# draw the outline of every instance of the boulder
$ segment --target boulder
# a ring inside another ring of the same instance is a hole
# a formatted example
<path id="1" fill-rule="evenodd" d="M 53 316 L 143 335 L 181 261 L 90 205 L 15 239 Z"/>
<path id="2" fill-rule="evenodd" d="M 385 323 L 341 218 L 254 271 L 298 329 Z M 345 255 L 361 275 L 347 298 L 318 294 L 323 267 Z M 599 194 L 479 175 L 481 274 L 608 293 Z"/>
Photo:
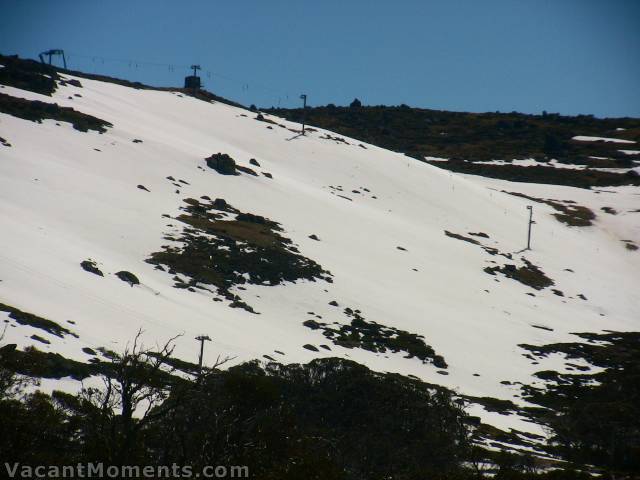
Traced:
<path id="1" fill-rule="evenodd" d="M 223 153 L 216 153 L 205 159 L 208 167 L 214 169 L 219 173 L 225 175 L 237 175 L 236 166 L 235 160 L 227 154 Z"/>

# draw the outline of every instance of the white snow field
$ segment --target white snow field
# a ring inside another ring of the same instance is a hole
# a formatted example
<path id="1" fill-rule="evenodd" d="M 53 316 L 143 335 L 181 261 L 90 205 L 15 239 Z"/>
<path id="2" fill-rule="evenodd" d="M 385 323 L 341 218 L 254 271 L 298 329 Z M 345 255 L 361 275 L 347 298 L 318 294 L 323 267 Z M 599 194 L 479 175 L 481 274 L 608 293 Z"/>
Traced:
<path id="1" fill-rule="evenodd" d="M 510 399 L 522 405 L 516 382 L 535 383 L 532 373 L 546 369 L 565 370 L 564 358 L 555 356 L 535 365 L 517 345 L 580 341 L 572 332 L 631 331 L 640 330 L 640 252 L 625 248 L 625 239 L 640 245 L 640 190 L 631 187 L 588 190 L 566 187 L 513 183 L 457 174 L 345 137 L 347 143 L 324 138 L 327 132 L 317 129 L 302 137 L 293 132 L 301 126 L 271 116 L 276 125 L 255 120 L 256 113 L 219 103 L 210 103 L 174 92 L 137 89 L 81 78 L 82 87 L 60 86 L 52 98 L 5 86 L 0 93 L 68 106 L 114 124 L 103 134 L 75 131 L 69 123 L 46 120 L 40 124 L 0 113 L 0 134 L 11 146 L 0 146 L 0 302 L 57 322 L 79 335 L 61 338 L 11 320 L 4 341 L 58 353 L 87 362 L 83 347 L 122 350 L 141 328 L 147 345 L 161 343 L 178 334 L 176 356 L 197 362 L 199 333 L 213 337 L 205 350 L 205 362 L 212 363 L 218 355 L 235 357 L 235 363 L 268 355 L 282 362 L 306 362 L 321 355 L 347 357 L 379 371 L 400 372 L 455 389 L 462 394 Z M 183 229 L 176 217 L 186 198 L 222 198 L 238 209 L 277 221 L 302 254 L 332 273 L 334 283 L 302 281 L 271 286 L 248 284 L 236 293 L 260 315 L 229 306 L 229 300 L 213 302 L 214 293 L 174 288 L 173 276 L 144 261 L 168 243 L 164 236 Z M 348 324 L 343 308 L 359 309 L 366 320 L 419 334 L 449 363 L 446 371 L 400 352 L 380 354 L 337 346 L 302 322 L 319 314 L 322 322 Z M 509 195 L 500 190 L 559 200 L 574 200 L 597 214 L 593 227 L 570 227 L 555 220 L 552 206 Z M 507 277 L 485 273 L 484 267 L 523 263 L 522 256 L 541 269 L 565 295 L 559 297 L 548 288 L 538 291 Z M 274 176 L 222 175 L 207 167 L 204 158 L 221 151 L 245 167 L 253 157 L 261 166 L 251 168 Z M 490 423 L 542 434 L 541 429 L 514 416 L 501 416 L 476 407 L 474 412 Z M 483 244 L 513 255 L 513 260 L 486 252 L 479 246 L 444 235 L 445 230 L 455 234 L 486 233 L 490 238 L 472 237 Z M 534 204 L 533 250 L 517 253 L 525 247 L 529 205 Z M 142 283 L 132 288 L 113 274 L 122 270 L 133 272 Z M 101 277 L 82 270 L 80 261 L 93 259 L 106 276 Z M 304 344 L 331 346 L 316 352 L 303 348 Z M 52 342 L 48 346 L 31 339 L 34 333 Z M 189 182 L 177 188 L 166 176 Z M 601 212 L 603 206 L 614 208 L 617 215 Z"/>
<path id="2" fill-rule="evenodd" d="M 584 136 L 574 136 L 572 139 L 574 140 L 588 142 L 594 142 L 598 141 L 607 142 L 619 143 L 632 144 L 636 143 L 635 141 L 613 138 L 604 137 Z"/>

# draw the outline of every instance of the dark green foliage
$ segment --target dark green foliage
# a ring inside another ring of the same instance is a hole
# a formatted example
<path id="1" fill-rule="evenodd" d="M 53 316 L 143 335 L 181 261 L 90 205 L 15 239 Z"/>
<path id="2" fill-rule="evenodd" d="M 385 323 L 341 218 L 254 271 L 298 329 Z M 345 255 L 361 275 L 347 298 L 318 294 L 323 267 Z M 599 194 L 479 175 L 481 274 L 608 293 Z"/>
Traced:
<path id="1" fill-rule="evenodd" d="M 482 405 L 487 411 L 493 412 L 497 412 L 503 414 L 509 414 L 517 412 L 518 408 L 513 402 L 509 400 L 499 399 L 491 397 L 477 397 L 465 396 L 464 398 L 470 401 L 470 402 Z"/>
<path id="2" fill-rule="evenodd" d="M 37 393 L 27 397 L 24 402 L 12 399 L 0 401 L 0 415 L 2 426 L 0 430 L 0 450 L 3 461 L 35 465 L 63 465 L 69 457 L 68 447 L 71 443 L 74 432 L 71 424 L 67 423 L 67 417 L 46 394 Z"/>
<path id="3" fill-rule="evenodd" d="M 215 286 L 220 294 L 233 301 L 234 305 L 242 308 L 246 305 L 235 295 L 228 291 L 235 285 L 250 284 L 278 285 L 282 282 L 294 282 L 300 279 L 314 280 L 319 279 L 330 279 L 330 274 L 315 262 L 301 255 L 291 241 L 281 234 L 282 230 L 278 223 L 260 216 L 238 211 L 222 199 L 204 202 L 193 199 L 185 199 L 186 207 L 181 208 L 185 212 L 176 218 L 185 225 L 181 237 L 174 240 L 185 244 L 179 247 L 167 246 L 160 252 L 153 253 L 147 261 L 152 264 L 166 266 L 172 274 L 181 273 L 190 279 L 189 283 L 180 286 L 205 289 L 209 286 Z M 233 220 L 222 220 L 226 214 L 237 215 Z"/>
<path id="4" fill-rule="evenodd" d="M 0 356 L 0 362 L 2 367 L 7 368 L 14 372 L 32 377 L 60 379 L 66 377 L 71 377 L 77 380 L 81 380 L 99 372 L 99 367 L 92 364 L 88 364 L 69 359 L 57 353 L 43 352 L 33 347 L 27 347 L 24 351 L 18 350 L 14 350 L 10 354 Z"/>
<path id="5" fill-rule="evenodd" d="M 543 151 L 546 155 L 550 157 L 554 157 L 563 156 L 565 153 L 565 143 L 558 136 L 550 132 L 546 132 L 544 138 L 544 142 Z"/>
<path id="6" fill-rule="evenodd" d="M 539 203 L 543 203 L 549 205 L 559 212 L 553 215 L 557 220 L 570 226 L 575 226 L 582 227 L 591 226 L 593 221 L 596 217 L 593 211 L 586 207 L 580 205 L 576 205 L 574 201 L 562 201 L 538 198 L 517 192 L 509 192 L 502 189 L 502 192 L 515 196 L 528 199 Z"/>
<path id="7" fill-rule="evenodd" d="M 548 277 L 536 266 L 531 263 L 526 259 L 522 258 L 525 265 L 517 268 L 515 264 L 507 264 L 503 266 L 486 267 L 484 271 L 494 276 L 497 272 L 501 273 L 507 277 L 529 286 L 537 290 L 541 290 L 549 286 L 554 285 L 554 281 Z"/>
<path id="8" fill-rule="evenodd" d="M 314 361 L 306 365 L 288 365 L 270 364 L 263 369 L 253 362 L 211 376 L 181 405 L 154 430 L 149 438 L 153 445 L 164 446 L 163 454 L 168 462 L 178 459 L 196 464 L 247 464 L 254 478 L 267 479 L 343 479 L 388 478 L 417 479 L 434 474 L 460 471 L 459 463 L 466 450 L 468 436 L 462 411 L 445 392 L 432 390 L 421 382 L 393 374 L 377 374 L 351 361 L 333 358 Z"/>
<path id="9" fill-rule="evenodd" d="M 418 358 L 424 363 L 432 362 L 437 368 L 447 368 L 447 364 L 442 356 L 436 354 L 432 347 L 426 344 L 423 336 L 395 328 L 368 321 L 357 311 L 346 307 L 345 314 L 353 319 L 349 325 L 337 323 L 331 324 L 322 323 L 312 319 L 302 323 L 311 330 L 321 330 L 324 336 L 337 345 L 347 348 L 360 348 L 377 353 L 384 353 L 388 351 L 395 353 L 402 352 L 406 354 L 406 358 Z"/>
<path id="10" fill-rule="evenodd" d="M 564 185 L 582 188 L 630 185 L 640 185 L 640 177 L 633 170 L 626 173 L 616 173 L 589 169 L 585 170 L 539 166 L 528 166 L 481 164 L 463 160 L 454 159 L 447 162 L 432 162 L 436 166 L 456 172 L 471 174 L 517 182 L 521 182 Z"/>
<path id="11" fill-rule="evenodd" d="M 75 129 L 84 132 L 92 130 L 102 133 L 106 132 L 107 127 L 113 126 L 109 122 L 75 110 L 69 107 L 61 107 L 54 103 L 43 102 L 35 100 L 33 101 L 15 97 L 0 93 L 0 112 L 24 119 L 40 123 L 45 119 L 51 119 L 71 123 Z"/>
<path id="12" fill-rule="evenodd" d="M 225 371 L 207 369 L 195 382 L 174 376 L 165 369 L 172 365 L 194 374 L 196 365 L 170 358 L 171 349 L 153 352 L 134 349 L 122 356 L 111 353 L 112 362 L 93 365 L 61 359 L 56 377 L 71 375 L 77 378 L 100 374 L 111 388 L 87 389 L 77 396 L 55 391 L 51 397 L 39 393 L 26 395 L 22 386 L 8 396 L 0 396 L 0 450 L 7 461 L 29 464 L 64 465 L 101 460 L 109 464 L 164 465 L 174 463 L 193 466 L 196 471 L 204 465 L 248 465 L 251 477 L 270 480 L 361 480 L 374 478 L 463 480 L 486 478 L 485 473 L 503 479 L 580 480 L 589 478 L 558 463 L 525 455 L 470 446 L 471 429 L 477 439 L 531 447 L 513 432 L 504 432 L 468 417 L 446 389 L 396 374 L 374 372 L 352 361 L 337 358 L 319 359 L 304 365 L 246 363 Z M 586 462 L 604 466 L 618 478 L 628 478 L 635 468 L 638 424 L 638 377 L 624 379 L 623 370 L 637 368 L 638 334 L 582 335 L 590 341 L 607 341 L 618 346 L 612 349 L 598 345 L 565 344 L 529 348 L 538 354 L 562 351 L 573 357 L 585 357 L 601 366 L 617 366 L 598 376 L 608 392 L 575 396 L 586 382 L 563 382 L 538 391 L 532 390 L 529 398 L 539 403 L 541 395 L 561 416 L 547 415 L 545 409 L 534 412 L 564 435 L 571 435 L 569 446 L 555 449 L 579 464 Z M 0 348 L 0 372 L 25 372 L 39 377 L 46 369 L 25 368 L 25 356 L 55 357 L 32 349 L 22 352 L 9 345 Z M 139 418 L 130 415 L 136 400 L 123 392 L 154 398 L 154 408 Z M 488 398 L 471 399 L 494 411 L 507 412 L 516 408 L 512 403 Z M 613 451 L 622 463 L 601 463 L 602 453 Z M 615 440 L 615 450 L 593 448 Z M 540 473 L 540 467 L 558 467 L 562 470 Z M 578 427 L 592 425 L 586 433 Z"/>
<path id="13" fill-rule="evenodd" d="M 519 345 L 539 358 L 555 353 L 562 353 L 569 359 L 583 359 L 605 370 L 598 373 L 561 374 L 553 371 L 538 372 L 537 376 L 545 381 L 546 385 L 541 388 L 529 386 L 523 388 L 527 399 L 551 410 L 538 412 L 537 419 L 552 428 L 555 435 L 554 441 L 558 452 L 570 460 L 580 463 L 591 463 L 614 471 L 631 472 L 640 475 L 640 332 L 611 332 L 601 334 L 583 333 L 578 335 L 585 339 L 586 343 L 561 343 L 542 346 Z"/>
<path id="14" fill-rule="evenodd" d="M 0 311 L 9 312 L 9 318 L 13 319 L 18 323 L 22 325 L 26 325 L 43 330 L 51 334 L 61 338 L 68 334 L 77 337 L 77 335 L 71 331 L 55 322 L 27 312 L 22 311 L 16 308 L 0 303 Z"/>
<path id="15" fill-rule="evenodd" d="M 160 374 L 157 363 L 166 364 L 164 354 L 157 351 L 155 357 L 133 355 L 115 356 L 112 364 L 102 365 L 110 389 L 90 389 L 77 396 L 55 391 L 51 397 L 41 394 L 28 395 L 22 400 L 15 398 L 0 398 L 0 449 L 6 461 L 30 464 L 65 465 L 91 461 L 103 461 L 111 464 L 192 465 L 196 470 L 205 465 L 247 465 L 252 478 L 280 480 L 316 479 L 320 480 L 378 478 L 420 479 L 425 478 L 458 478 L 469 443 L 469 434 L 464 412 L 447 391 L 395 374 L 379 374 L 353 362 L 336 358 L 317 360 L 305 365 L 291 365 L 246 363 L 226 371 L 210 370 L 196 382 Z M 144 386 L 143 394 L 165 390 L 172 394 L 156 397 L 155 407 L 140 418 L 130 417 L 132 403 L 121 409 L 113 407 L 130 397 L 121 393 L 138 391 L 136 385 Z M 0 367 L 14 367 L 2 355 Z"/>
<path id="16" fill-rule="evenodd" d="M 572 117 L 553 114 L 545 116 L 510 113 L 483 113 L 453 112 L 395 106 L 372 106 L 359 108 L 339 107 L 322 107 L 308 108 L 304 111 L 308 123 L 357 139 L 419 158 L 426 156 L 434 156 L 446 158 L 463 158 L 474 161 L 497 159 L 518 159 L 533 158 L 544 160 L 548 157 L 544 150 L 558 152 L 567 150 L 572 157 L 593 155 L 598 156 L 623 157 L 617 150 L 620 146 L 603 142 L 582 142 L 570 140 L 576 135 L 611 136 L 633 140 L 640 140 L 640 120 L 627 118 L 613 119 L 600 119 L 584 115 Z M 268 112 L 299 122 L 302 118 L 303 109 L 273 109 Z M 614 131 L 622 126 L 626 131 Z M 605 150 L 609 155 L 600 155 Z"/>
<path id="17" fill-rule="evenodd" d="M 59 78 L 54 67 L 31 60 L 26 60 L 20 59 L 16 56 L 6 56 L 0 55 L 0 64 L 4 65 L 4 68 L 0 68 L 0 84 L 4 85 L 8 85 L 16 88 L 50 96 L 57 88 L 56 82 Z"/>

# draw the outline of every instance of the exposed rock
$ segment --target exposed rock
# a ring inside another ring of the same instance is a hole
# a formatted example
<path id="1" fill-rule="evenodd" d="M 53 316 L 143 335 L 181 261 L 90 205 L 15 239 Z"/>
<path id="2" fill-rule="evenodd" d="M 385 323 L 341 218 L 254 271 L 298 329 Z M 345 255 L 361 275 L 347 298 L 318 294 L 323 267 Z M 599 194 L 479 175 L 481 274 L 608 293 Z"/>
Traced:
<path id="1" fill-rule="evenodd" d="M 223 175 L 237 175 L 236 166 L 236 161 L 227 154 L 223 153 L 216 153 L 205 159 L 208 167 L 214 170 Z"/>
<path id="2" fill-rule="evenodd" d="M 102 277 L 104 276 L 102 271 L 97 267 L 95 262 L 91 260 L 86 260 L 81 262 L 81 267 L 86 271 Z"/>
<path id="3" fill-rule="evenodd" d="M 138 279 L 133 273 L 126 271 L 120 271 L 115 274 L 120 280 L 121 280 L 130 284 L 131 287 L 140 283 Z"/>

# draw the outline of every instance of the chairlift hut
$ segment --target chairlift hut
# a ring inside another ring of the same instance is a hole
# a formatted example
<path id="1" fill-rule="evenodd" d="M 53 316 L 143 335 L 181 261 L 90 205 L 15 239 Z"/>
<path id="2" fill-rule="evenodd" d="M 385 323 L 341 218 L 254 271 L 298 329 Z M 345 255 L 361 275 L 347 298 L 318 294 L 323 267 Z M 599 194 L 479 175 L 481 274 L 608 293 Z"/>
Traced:
<path id="1" fill-rule="evenodd" d="M 189 68 L 193 69 L 193 75 L 185 77 L 184 88 L 189 89 L 196 91 L 201 88 L 201 78 L 197 75 L 197 71 L 201 69 L 200 65 L 193 65 Z"/>

